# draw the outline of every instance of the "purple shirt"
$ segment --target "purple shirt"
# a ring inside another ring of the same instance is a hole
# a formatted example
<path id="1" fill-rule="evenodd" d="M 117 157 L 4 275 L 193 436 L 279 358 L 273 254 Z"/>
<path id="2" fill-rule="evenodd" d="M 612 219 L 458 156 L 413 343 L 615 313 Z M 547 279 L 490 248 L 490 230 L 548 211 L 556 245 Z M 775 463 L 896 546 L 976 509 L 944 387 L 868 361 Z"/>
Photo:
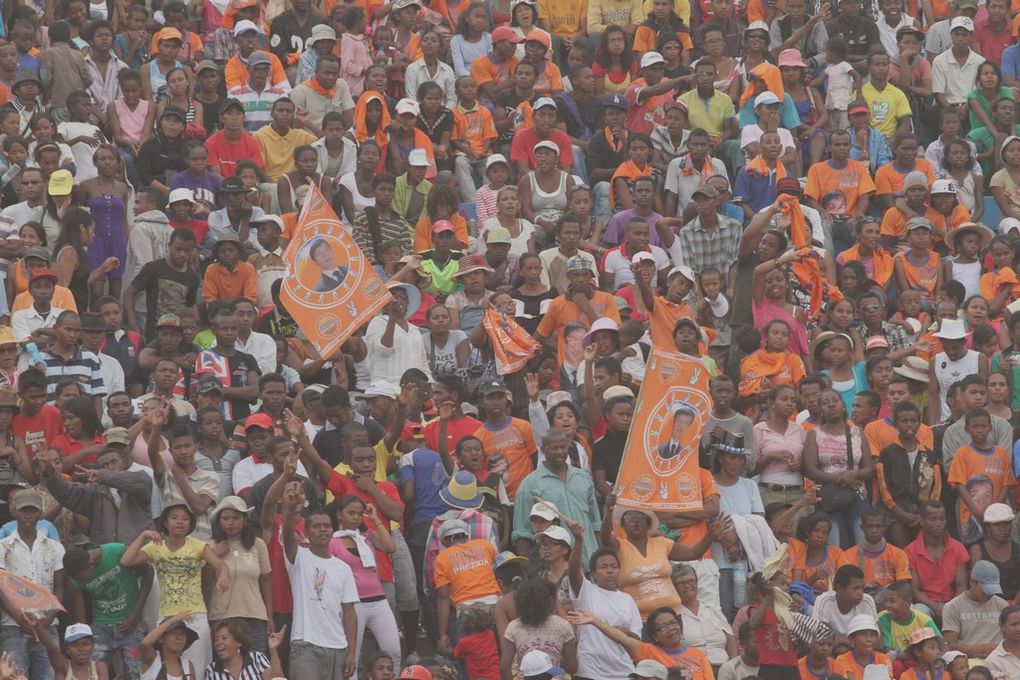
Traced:
<path id="1" fill-rule="evenodd" d="M 633 208 L 619 212 L 611 218 L 602 239 L 606 243 L 618 245 L 623 242 L 625 234 L 625 228 L 632 218 L 640 217 Z M 655 228 L 655 223 L 663 217 L 653 211 L 650 215 L 644 218 L 648 225 L 650 234 L 650 244 L 656 246 L 663 247 L 661 240 Z"/>
<path id="2" fill-rule="evenodd" d="M 220 177 L 206 170 L 201 180 L 195 180 L 189 171 L 185 170 L 172 177 L 169 185 L 171 190 L 181 188 L 190 189 L 194 195 L 194 201 L 205 206 L 212 212 L 224 206 L 217 201 L 217 195 L 222 181 Z M 204 219 L 201 215 L 194 219 Z"/>

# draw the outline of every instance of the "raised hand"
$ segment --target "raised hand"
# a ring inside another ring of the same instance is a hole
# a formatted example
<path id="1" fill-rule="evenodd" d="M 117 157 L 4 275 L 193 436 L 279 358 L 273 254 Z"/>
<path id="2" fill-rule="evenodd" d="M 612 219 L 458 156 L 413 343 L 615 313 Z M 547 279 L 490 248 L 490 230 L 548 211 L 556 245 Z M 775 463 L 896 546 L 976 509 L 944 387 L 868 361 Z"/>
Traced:
<path id="1" fill-rule="evenodd" d="M 300 438 L 301 434 L 305 433 L 304 423 L 289 409 L 284 409 L 283 411 L 285 428 L 290 436 L 295 439 Z"/>
<path id="2" fill-rule="evenodd" d="M 450 420 L 455 412 L 456 405 L 450 401 L 439 403 L 438 408 L 438 414 L 441 421 L 445 422 Z"/>
<path id="3" fill-rule="evenodd" d="M 287 624 L 285 624 L 278 630 L 272 630 L 269 634 L 267 640 L 269 651 L 277 650 L 286 640 L 286 636 Z"/>
<path id="4" fill-rule="evenodd" d="M 531 401 L 536 401 L 539 399 L 540 391 L 539 380 L 536 373 L 527 373 L 524 378 L 527 393 Z"/>
<path id="5" fill-rule="evenodd" d="M 99 470 L 85 467 L 80 465 L 75 465 L 75 473 L 84 478 L 87 483 L 94 483 L 98 482 Z"/>

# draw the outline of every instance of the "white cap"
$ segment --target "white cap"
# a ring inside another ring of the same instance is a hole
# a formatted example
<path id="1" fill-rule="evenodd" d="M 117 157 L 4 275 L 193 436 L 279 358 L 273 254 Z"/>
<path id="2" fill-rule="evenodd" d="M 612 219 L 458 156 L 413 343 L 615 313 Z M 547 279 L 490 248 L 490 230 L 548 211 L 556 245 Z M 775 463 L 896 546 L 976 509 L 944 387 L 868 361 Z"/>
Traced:
<path id="1" fill-rule="evenodd" d="M 506 164 L 509 168 L 509 164 L 506 158 L 503 154 L 496 153 L 491 155 L 487 157 L 485 167 L 486 172 L 492 165 L 499 163 Z"/>
<path id="2" fill-rule="evenodd" d="M 360 399 L 369 399 L 377 397 L 388 397 L 395 400 L 400 393 L 400 389 L 395 385 L 387 381 L 379 380 L 373 382 L 367 386 L 363 394 Z"/>
<path id="3" fill-rule="evenodd" d="M 756 96 L 754 102 L 754 106 L 765 105 L 780 104 L 781 102 L 777 95 L 770 91 L 765 91 Z"/>
<path id="4" fill-rule="evenodd" d="M 549 655 L 545 652 L 534 649 L 524 655 L 521 659 L 519 665 L 520 676 L 524 678 L 545 675 L 558 676 L 566 673 L 563 669 L 554 665 Z"/>
<path id="5" fill-rule="evenodd" d="M 931 185 L 930 194 L 951 194 L 955 195 L 959 192 L 955 181 L 948 179 L 938 179 Z"/>
<path id="6" fill-rule="evenodd" d="M 640 262 L 647 261 L 651 261 L 654 265 L 655 261 L 654 255 L 647 251 L 639 251 L 632 256 L 631 263 L 636 264 Z"/>
<path id="7" fill-rule="evenodd" d="M 1020 219 L 1006 217 L 1000 220 L 999 226 L 998 228 L 1000 233 L 1008 235 L 1013 230 L 1020 232 Z"/>
<path id="8" fill-rule="evenodd" d="M 540 149 L 548 149 L 559 155 L 560 150 L 556 143 L 550 140 L 543 140 L 536 144 L 533 150 L 536 152 Z"/>
<path id="9" fill-rule="evenodd" d="M 185 188 L 179 188 L 171 191 L 168 198 L 168 204 L 180 201 L 185 201 L 194 202 L 194 195 L 192 190 Z"/>
<path id="10" fill-rule="evenodd" d="M 967 658 L 966 654 L 960 651 L 956 650 L 951 650 L 942 654 L 941 658 L 943 662 L 947 666 L 949 665 L 958 658 L 961 657 Z"/>
<path id="11" fill-rule="evenodd" d="M 876 620 L 874 616 L 867 614 L 857 614 L 850 620 L 847 631 L 847 635 L 849 636 L 857 632 L 870 630 L 880 634 L 880 631 Z"/>
<path id="12" fill-rule="evenodd" d="M 540 501 L 533 504 L 528 517 L 539 517 L 548 521 L 555 521 L 559 516 L 557 508 L 553 503 L 546 501 Z"/>
<path id="13" fill-rule="evenodd" d="M 249 20 L 243 20 L 236 23 L 233 30 L 234 37 L 239 36 L 246 32 L 251 31 L 262 32 L 257 24 Z"/>
<path id="14" fill-rule="evenodd" d="M 539 97 L 535 102 L 533 106 L 533 111 L 536 111 L 544 107 L 551 107 L 554 109 L 558 110 L 557 104 L 552 98 L 548 97 Z"/>
<path id="15" fill-rule="evenodd" d="M 986 509 L 983 516 L 983 523 L 990 524 L 1008 522 L 1012 522 L 1015 518 L 1015 514 L 1009 506 L 1003 503 L 992 503 Z"/>
<path id="16" fill-rule="evenodd" d="M 644 52 L 641 58 L 640 65 L 641 68 L 645 68 L 657 64 L 666 63 L 664 57 L 658 52 L 654 51 Z"/>
<path id="17" fill-rule="evenodd" d="M 974 23 L 971 18 L 964 16 L 958 16 L 952 19 L 950 26 L 951 31 L 961 27 L 973 33 L 974 31 Z"/>
<path id="18" fill-rule="evenodd" d="M 889 669 L 888 667 L 882 664 L 869 664 L 864 669 L 862 680 L 892 680 Z"/>
<path id="19" fill-rule="evenodd" d="M 93 631 L 89 625 L 82 623 L 76 623 L 68 626 L 65 632 L 64 642 L 69 644 L 88 637 L 94 637 Z"/>
<path id="20" fill-rule="evenodd" d="M 415 115 L 420 115 L 420 105 L 416 100 L 408 98 L 404 98 L 399 100 L 396 106 L 396 111 L 397 115 L 408 113 L 411 113 Z"/>
<path id="21" fill-rule="evenodd" d="M 667 280 L 671 279 L 673 276 L 678 274 L 682 276 L 692 283 L 696 281 L 694 271 L 690 267 L 683 265 L 672 268 L 668 275 Z"/>
<path id="22" fill-rule="evenodd" d="M 567 546 L 572 548 L 574 545 L 574 536 L 569 530 L 564 527 L 557 525 L 551 525 L 538 534 L 567 544 Z"/>
<path id="23" fill-rule="evenodd" d="M 407 163 L 410 166 L 423 167 L 427 167 L 429 164 L 427 153 L 424 148 L 414 148 L 409 153 Z"/>

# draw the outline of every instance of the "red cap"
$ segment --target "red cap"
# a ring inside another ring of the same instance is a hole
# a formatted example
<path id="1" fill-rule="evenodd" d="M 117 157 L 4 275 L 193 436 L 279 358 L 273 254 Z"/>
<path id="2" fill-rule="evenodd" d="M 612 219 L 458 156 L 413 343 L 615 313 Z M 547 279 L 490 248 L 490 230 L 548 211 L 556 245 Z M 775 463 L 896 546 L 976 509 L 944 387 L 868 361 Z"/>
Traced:
<path id="1" fill-rule="evenodd" d="M 851 102 L 848 108 L 848 115 L 852 115 L 858 113 L 870 113 L 870 109 L 866 103 L 858 100 L 858 101 Z"/>
<path id="2" fill-rule="evenodd" d="M 422 427 L 420 423 L 412 423 L 410 422 L 405 424 L 400 438 L 401 441 L 406 441 L 424 439 L 424 436 L 422 432 Z"/>
<path id="3" fill-rule="evenodd" d="M 515 44 L 523 42 L 524 38 L 511 28 L 507 26 L 499 26 L 492 32 L 491 39 L 493 44 L 505 40 Z"/>
<path id="4" fill-rule="evenodd" d="M 404 668 L 400 674 L 399 678 L 410 678 L 414 680 L 433 680 L 433 677 L 431 673 L 426 667 L 419 665 L 412 665 Z"/>
<path id="5" fill-rule="evenodd" d="M 274 427 L 274 423 L 271 417 L 265 413 L 257 413 L 249 416 L 244 423 L 244 429 L 246 430 L 252 427 L 258 427 L 267 430 L 272 430 Z"/>
<path id="6" fill-rule="evenodd" d="M 449 231 L 450 232 L 454 232 L 455 230 L 453 226 L 449 221 L 445 220 L 437 220 L 432 227 L 432 233 L 435 234 Z"/>
<path id="7" fill-rule="evenodd" d="M 42 267 L 33 271 L 31 275 L 30 282 L 33 282 L 40 279 L 50 279 L 55 285 L 58 281 L 58 276 L 53 271 L 48 268 Z"/>

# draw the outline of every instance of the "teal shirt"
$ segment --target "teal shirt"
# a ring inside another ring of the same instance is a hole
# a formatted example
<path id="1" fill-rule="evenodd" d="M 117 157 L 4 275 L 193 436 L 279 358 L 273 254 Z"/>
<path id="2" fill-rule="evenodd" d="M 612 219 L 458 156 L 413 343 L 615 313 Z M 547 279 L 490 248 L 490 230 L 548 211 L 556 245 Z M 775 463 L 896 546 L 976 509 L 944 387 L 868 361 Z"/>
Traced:
<path id="1" fill-rule="evenodd" d="M 601 526 L 601 515 L 598 508 L 592 474 L 569 464 L 565 483 L 542 463 L 522 481 L 515 494 L 514 515 L 512 541 L 522 538 L 534 541 L 535 537 L 532 531 L 529 516 L 535 495 L 554 504 L 566 516 L 580 523 L 585 529 L 582 558 L 582 564 L 587 564 L 591 554 L 597 549 L 596 528 Z"/>
<path id="2" fill-rule="evenodd" d="M 94 574 L 89 580 L 82 582 L 71 579 L 71 583 L 84 592 L 90 595 L 94 624 L 103 625 L 118 625 L 138 606 L 140 594 L 138 579 L 133 569 L 122 567 L 120 561 L 125 551 L 125 545 L 121 543 L 110 543 L 100 546 L 101 556 Z"/>
<path id="3" fill-rule="evenodd" d="M 1010 382 L 1011 388 L 1010 407 L 1015 410 L 1020 409 L 1020 353 L 1017 353 L 1012 346 L 1000 350 L 993 356 L 990 369 L 992 372 L 1000 370 L 1000 366 L 1004 358 L 1013 356 L 1017 362 L 1011 368 Z"/>

